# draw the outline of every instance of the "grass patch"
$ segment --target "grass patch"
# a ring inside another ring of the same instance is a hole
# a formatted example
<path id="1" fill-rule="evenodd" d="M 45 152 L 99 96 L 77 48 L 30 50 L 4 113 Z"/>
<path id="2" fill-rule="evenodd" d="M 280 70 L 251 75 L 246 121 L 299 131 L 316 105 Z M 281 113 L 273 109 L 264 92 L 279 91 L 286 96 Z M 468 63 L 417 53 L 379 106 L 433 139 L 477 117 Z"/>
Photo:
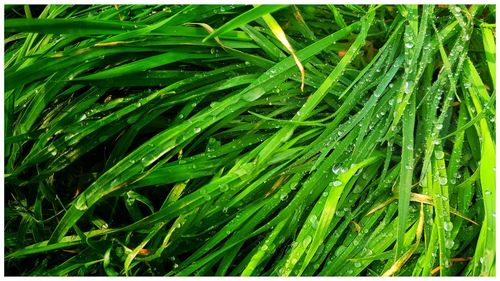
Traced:
<path id="1" fill-rule="evenodd" d="M 5 270 L 7 275 L 211 276 L 215 275 L 344 276 L 495 276 L 496 247 L 495 124 L 496 62 L 495 5 L 327 5 L 323 6 L 289 5 L 93 5 L 5 6 L 4 55 Z"/>

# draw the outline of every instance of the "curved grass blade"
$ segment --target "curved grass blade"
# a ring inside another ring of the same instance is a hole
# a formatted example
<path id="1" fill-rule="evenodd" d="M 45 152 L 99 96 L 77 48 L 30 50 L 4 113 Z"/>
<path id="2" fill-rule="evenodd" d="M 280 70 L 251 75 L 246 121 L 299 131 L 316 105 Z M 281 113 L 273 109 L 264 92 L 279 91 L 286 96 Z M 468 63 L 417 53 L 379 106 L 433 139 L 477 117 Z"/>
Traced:
<path id="1" fill-rule="evenodd" d="M 204 42 L 208 40 L 216 37 L 229 31 L 233 30 L 265 15 L 287 7 L 287 5 L 262 5 L 253 8 L 238 16 L 229 21 L 220 27 L 203 39 Z"/>

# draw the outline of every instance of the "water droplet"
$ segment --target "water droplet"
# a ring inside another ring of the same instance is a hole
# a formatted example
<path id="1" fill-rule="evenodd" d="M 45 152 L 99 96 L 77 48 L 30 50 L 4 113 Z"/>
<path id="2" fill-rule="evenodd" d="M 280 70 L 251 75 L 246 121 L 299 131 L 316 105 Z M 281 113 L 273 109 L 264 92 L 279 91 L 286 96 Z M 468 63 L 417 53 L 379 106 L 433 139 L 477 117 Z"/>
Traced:
<path id="1" fill-rule="evenodd" d="M 144 157 L 141 160 L 141 165 L 145 167 L 148 166 L 154 162 L 157 158 L 157 156 L 155 155 L 148 155 Z"/>
<path id="2" fill-rule="evenodd" d="M 354 267 L 358 268 L 361 267 L 361 263 L 359 262 L 355 262 L 354 265 Z"/>
<path id="3" fill-rule="evenodd" d="M 440 185 L 446 185 L 447 183 L 447 177 L 440 177 L 439 179 Z"/>
<path id="4" fill-rule="evenodd" d="M 334 174 L 338 174 L 340 172 L 341 168 L 340 166 L 334 166 L 332 167 L 332 171 Z"/>
<path id="5" fill-rule="evenodd" d="M 410 90 L 413 84 L 413 82 L 411 81 L 406 81 L 404 85 L 405 89 L 404 90 L 405 94 L 411 93 L 410 92 Z"/>
<path id="6" fill-rule="evenodd" d="M 84 115 L 83 113 L 79 120 L 80 121 L 82 121 L 86 119 L 87 117 L 87 116 L 84 112 Z"/>
<path id="7" fill-rule="evenodd" d="M 323 198 L 324 197 L 327 197 L 329 193 L 326 191 L 322 193 Z"/>
<path id="8" fill-rule="evenodd" d="M 358 176 L 363 172 L 363 168 L 358 169 L 355 173 L 354 176 Z"/>
<path id="9" fill-rule="evenodd" d="M 85 196 L 81 194 L 75 203 L 75 208 L 80 211 L 84 211 L 88 209 L 87 201 Z"/>
<path id="10" fill-rule="evenodd" d="M 340 209 L 336 211 L 336 215 L 340 217 L 344 216 L 345 212 L 341 209 Z"/>
<path id="11" fill-rule="evenodd" d="M 309 245 L 312 240 L 312 237 L 309 235 L 305 237 L 303 241 L 303 246 L 306 247 Z"/>
<path id="12" fill-rule="evenodd" d="M 229 188 L 230 187 L 226 184 L 221 184 L 219 187 L 221 192 L 224 192 L 228 190 Z"/>
<path id="13" fill-rule="evenodd" d="M 413 48 L 413 46 L 414 46 L 412 42 L 407 42 L 406 44 L 405 42 L 405 47 L 409 49 Z"/>
<path id="14" fill-rule="evenodd" d="M 412 151 L 413 149 L 413 145 L 412 144 L 408 144 L 407 147 L 408 150 Z"/>
<path id="15" fill-rule="evenodd" d="M 445 221 L 443 225 L 443 226 L 446 232 L 447 231 L 451 231 L 453 228 L 453 224 L 454 223 Z"/>
<path id="16" fill-rule="evenodd" d="M 282 193 L 280 196 L 280 200 L 283 201 L 284 201 L 288 198 L 288 194 L 286 193 Z"/>
<path id="17" fill-rule="evenodd" d="M 442 151 L 435 151 L 435 158 L 439 160 L 444 158 L 444 152 Z"/>
<path id="18" fill-rule="evenodd" d="M 342 183 L 340 180 L 337 180 L 331 183 L 331 185 L 335 187 L 337 187 L 343 184 Z"/>
<path id="19" fill-rule="evenodd" d="M 310 222 L 313 229 L 316 229 L 318 225 L 318 220 L 316 215 L 312 215 L 309 219 Z"/>
<path id="20" fill-rule="evenodd" d="M 443 124 L 441 123 L 436 124 L 435 126 L 437 130 L 441 130 L 443 128 Z"/>
<path id="21" fill-rule="evenodd" d="M 194 128 L 194 132 L 196 133 L 200 133 L 201 132 L 201 128 L 197 127 L 198 128 Z"/>
<path id="22" fill-rule="evenodd" d="M 445 243 L 445 247 L 448 249 L 450 249 L 454 246 L 455 242 L 451 239 L 446 239 Z"/>

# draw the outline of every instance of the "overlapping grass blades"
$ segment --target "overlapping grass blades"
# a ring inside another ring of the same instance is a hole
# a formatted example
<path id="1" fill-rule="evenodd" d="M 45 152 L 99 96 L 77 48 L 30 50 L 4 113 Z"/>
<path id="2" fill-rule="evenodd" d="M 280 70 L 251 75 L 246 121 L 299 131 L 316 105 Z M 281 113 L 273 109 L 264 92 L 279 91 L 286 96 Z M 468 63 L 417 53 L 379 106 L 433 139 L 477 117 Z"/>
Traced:
<path id="1" fill-rule="evenodd" d="M 7 275 L 234 275 L 325 276 L 439 275 L 494 276 L 496 255 L 495 161 L 495 6 L 491 5 L 364 5 L 167 5 L 80 5 L 18 6 L 5 6 L 5 137 L 5 243 Z"/>

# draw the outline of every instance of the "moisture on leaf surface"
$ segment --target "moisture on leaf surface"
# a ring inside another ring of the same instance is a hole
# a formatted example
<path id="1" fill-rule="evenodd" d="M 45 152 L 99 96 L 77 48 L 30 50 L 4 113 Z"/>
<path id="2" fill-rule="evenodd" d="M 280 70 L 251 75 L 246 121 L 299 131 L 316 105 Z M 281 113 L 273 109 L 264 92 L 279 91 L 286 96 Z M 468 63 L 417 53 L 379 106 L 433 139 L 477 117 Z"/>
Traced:
<path id="1" fill-rule="evenodd" d="M 4 5 L 4 227 L 5 275 L 96 276 L 495 276 L 496 254 L 496 123 L 496 5 L 132 5 Z"/>

